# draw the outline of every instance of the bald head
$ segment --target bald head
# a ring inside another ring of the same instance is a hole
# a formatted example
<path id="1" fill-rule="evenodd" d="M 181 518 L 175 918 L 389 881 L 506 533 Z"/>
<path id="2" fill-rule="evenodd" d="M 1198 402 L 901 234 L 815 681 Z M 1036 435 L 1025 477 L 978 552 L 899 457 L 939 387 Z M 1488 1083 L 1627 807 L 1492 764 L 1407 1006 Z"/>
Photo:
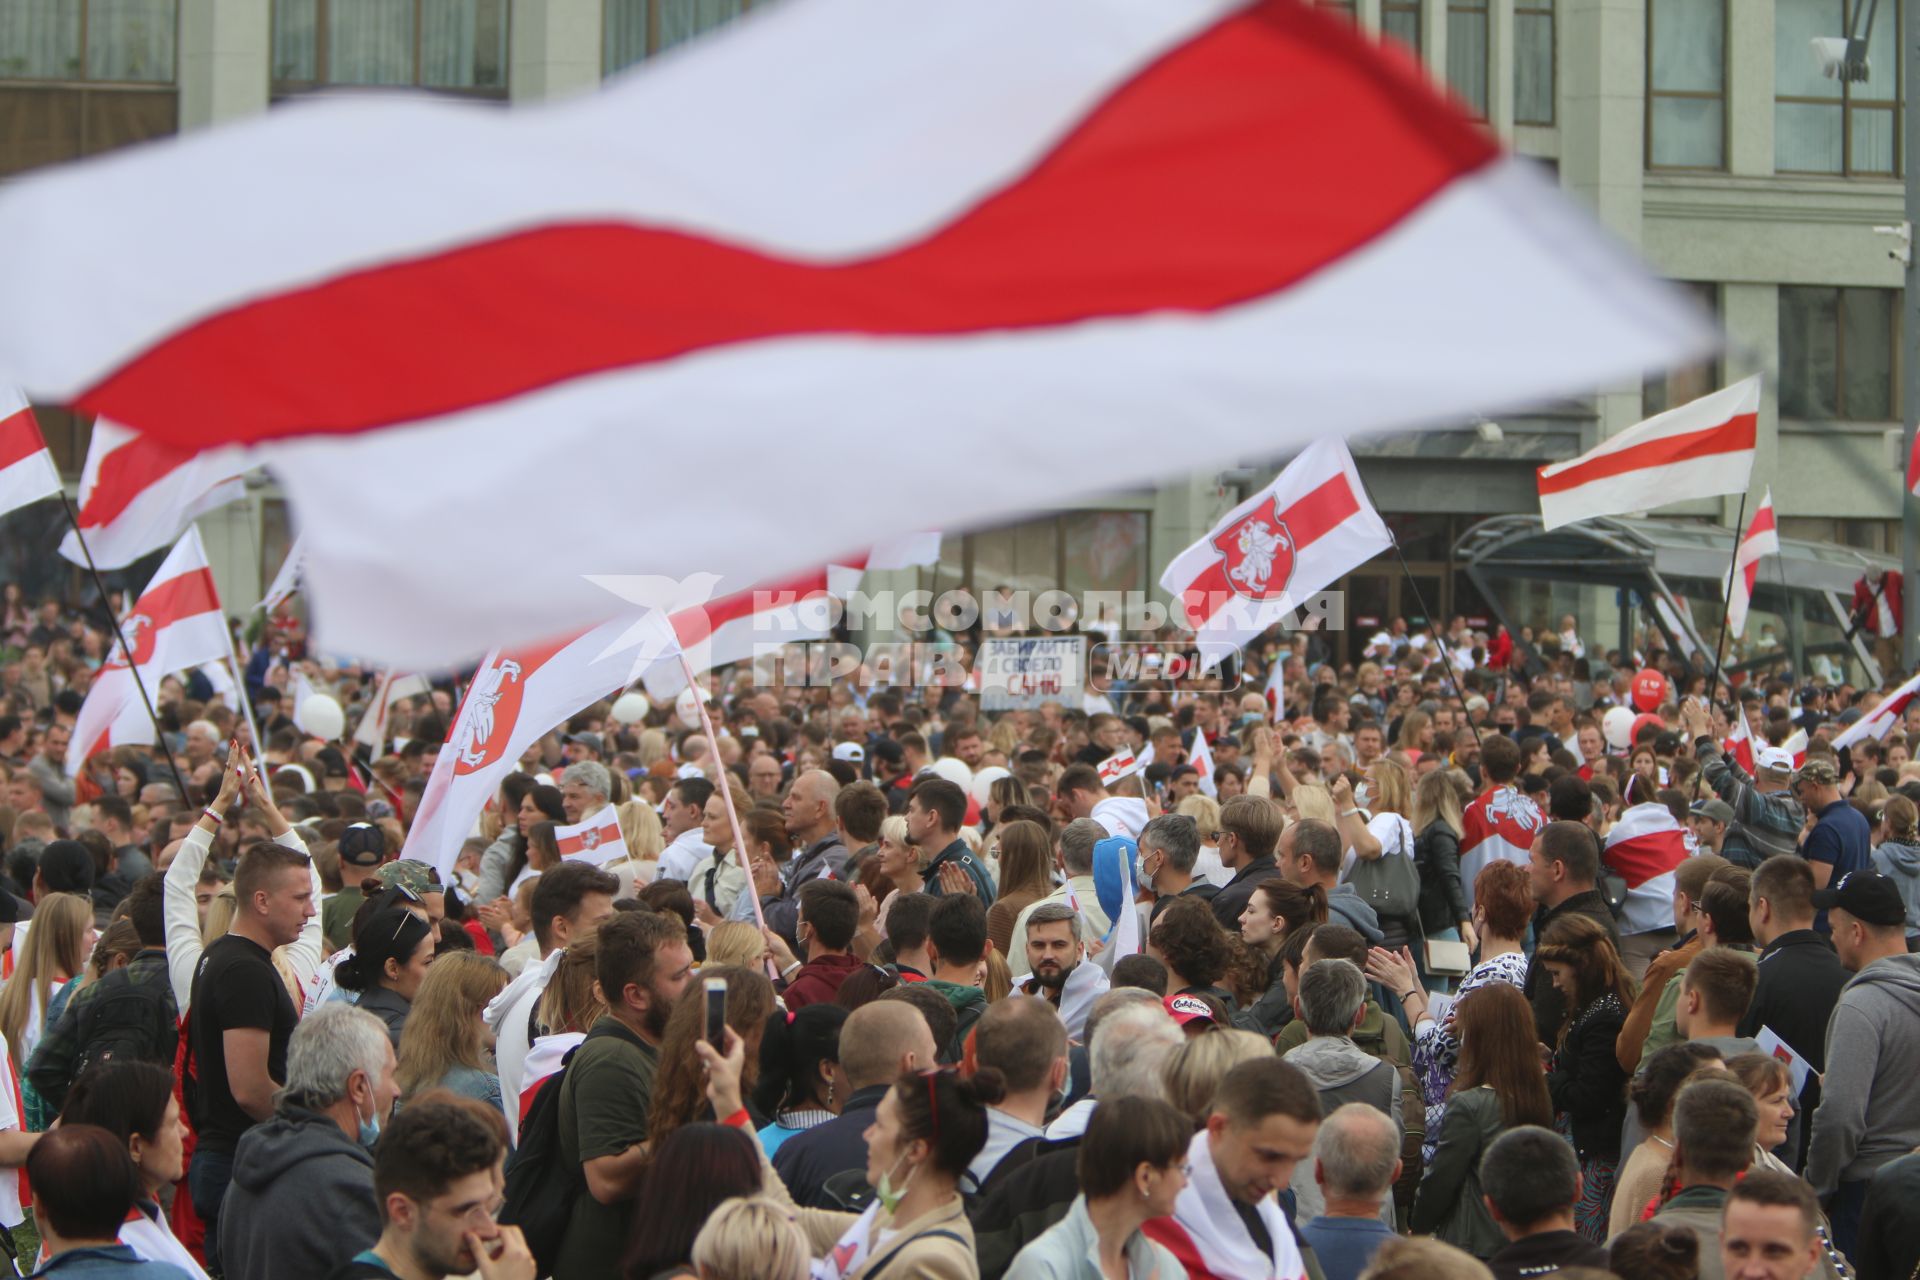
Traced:
<path id="1" fill-rule="evenodd" d="M 1394 1119 L 1368 1103 L 1347 1103 L 1325 1118 L 1315 1140 L 1316 1174 L 1328 1197 L 1369 1200 L 1382 1198 L 1391 1187 L 1400 1167 L 1401 1135 Z"/>
<path id="2" fill-rule="evenodd" d="M 822 770 L 811 770 L 798 774 L 781 805 L 788 833 L 803 847 L 833 834 L 837 830 L 833 805 L 841 788 L 832 775 Z"/>
<path id="3" fill-rule="evenodd" d="M 936 1048 L 928 1021 L 913 1005 L 901 1000 L 874 1001 L 855 1011 L 843 1025 L 840 1038 L 840 1065 L 852 1090 L 893 1082 L 904 1071 L 935 1066 Z"/>

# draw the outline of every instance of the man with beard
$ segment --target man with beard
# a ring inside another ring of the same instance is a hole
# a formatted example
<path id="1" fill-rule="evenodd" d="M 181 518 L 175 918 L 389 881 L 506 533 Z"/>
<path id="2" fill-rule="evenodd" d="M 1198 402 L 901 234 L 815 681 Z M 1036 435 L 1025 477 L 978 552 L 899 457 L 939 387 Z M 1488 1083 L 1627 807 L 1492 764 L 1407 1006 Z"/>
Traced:
<path id="1" fill-rule="evenodd" d="M 651 1095 L 661 1043 L 671 1007 L 690 982 L 693 960 L 682 921 L 670 914 L 619 913 L 599 929 L 596 975 L 609 1007 L 574 1053 L 557 1102 L 561 1160 L 582 1165 L 588 1193 L 575 1201 L 554 1270 L 558 1276 L 615 1274 L 625 1249 L 633 1202 L 645 1167 Z"/>
<path id="2" fill-rule="evenodd" d="M 384 1227 L 378 1242 L 334 1274 L 341 1280 L 385 1280 L 389 1277 L 429 1277 L 433 1280 L 477 1274 L 483 1280 L 532 1280 L 538 1269 L 519 1228 L 496 1222 L 495 1170 L 505 1153 L 498 1116 L 488 1116 L 482 1104 L 442 1093 L 411 1104 L 393 1120 L 374 1160 L 373 1180 Z"/>
<path id="3" fill-rule="evenodd" d="M 1068 1034 L 1077 1038 L 1092 1001 L 1110 986 L 1105 975 L 1092 970 L 1095 981 L 1087 987 L 1084 999 L 1076 999 L 1063 1007 L 1062 997 L 1069 978 L 1082 963 L 1085 950 L 1080 935 L 1080 914 L 1072 907 L 1062 903 L 1042 903 L 1028 916 L 1025 949 L 1029 976 L 1017 985 L 1022 994 L 1044 998 L 1067 1023 Z"/>

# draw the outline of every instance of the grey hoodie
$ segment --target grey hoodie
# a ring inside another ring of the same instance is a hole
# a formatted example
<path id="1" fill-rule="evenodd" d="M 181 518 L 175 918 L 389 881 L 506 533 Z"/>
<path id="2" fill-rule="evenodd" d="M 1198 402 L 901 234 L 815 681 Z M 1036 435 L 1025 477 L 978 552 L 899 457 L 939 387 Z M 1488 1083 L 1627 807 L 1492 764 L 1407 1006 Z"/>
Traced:
<path id="1" fill-rule="evenodd" d="M 1385 935 L 1381 929 L 1376 911 L 1350 884 L 1340 884 L 1327 896 L 1330 922 L 1343 923 L 1361 933 L 1372 946 L 1384 941 Z"/>
<path id="2" fill-rule="evenodd" d="M 1872 962 L 1846 984 L 1828 1025 L 1822 1099 L 1813 1119 L 1813 1130 L 1805 1177 L 1820 1196 L 1831 1194 L 1841 1182 L 1865 1181 L 1882 1165 L 1920 1146 L 1920 1091 L 1912 1087 L 1912 1065 L 1920 1059 L 1920 955 L 1899 955 Z"/>
<path id="3" fill-rule="evenodd" d="M 381 1233 L 378 1202 L 373 1189 L 373 1156 L 326 1115 L 283 1104 L 276 1115 L 242 1135 L 234 1156 L 233 1179 L 220 1213 L 221 1253 L 228 1276 L 271 1276 L 276 1280 L 321 1280 L 377 1241 Z"/>
<path id="4" fill-rule="evenodd" d="M 1894 880 L 1906 905 L 1907 920 L 1906 931 L 1910 938 L 1920 935 L 1920 845 L 1889 841 L 1874 848 L 1870 855 L 1875 869 Z"/>
<path id="5" fill-rule="evenodd" d="M 1361 1049 L 1348 1037 L 1316 1036 L 1284 1054 L 1282 1059 L 1303 1072 L 1319 1092 L 1323 1116 L 1349 1102 L 1365 1102 L 1394 1118 L 1397 1126 L 1400 1120 L 1401 1078 L 1393 1065 Z M 1295 1194 L 1295 1223 L 1303 1225 L 1319 1215 L 1324 1207 L 1324 1196 L 1314 1176 L 1314 1161 L 1309 1159 L 1298 1162 L 1290 1185 Z M 1383 1199 L 1381 1221 L 1393 1226 L 1393 1200 L 1389 1195 Z"/>

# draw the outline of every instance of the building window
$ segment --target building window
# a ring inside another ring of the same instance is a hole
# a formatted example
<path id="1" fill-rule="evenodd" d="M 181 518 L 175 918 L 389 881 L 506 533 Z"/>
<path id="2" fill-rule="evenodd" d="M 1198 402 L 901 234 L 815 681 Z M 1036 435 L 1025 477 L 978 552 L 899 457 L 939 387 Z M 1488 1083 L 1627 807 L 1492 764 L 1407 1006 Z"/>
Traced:
<path id="1" fill-rule="evenodd" d="M 603 73 L 610 74 L 727 23 L 756 7 L 765 7 L 772 0 L 604 0 Z"/>
<path id="2" fill-rule="evenodd" d="M 508 0 L 274 0 L 271 55 L 273 92 L 280 95 L 327 86 L 403 86 L 486 96 L 505 96 L 508 85 Z"/>
<path id="3" fill-rule="evenodd" d="M 1485 120 L 1488 115 L 1488 85 L 1490 24 L 1488 0 L 1449 0 L 1447 12 L 1447 32 L 1446 47 L 1447 81 L 1452 90 L 1477 118 Z"/>
<path id="4" fill-rule="evenodd" d="M 1355 0 L 1317 0 L 1317 7 L 1334 11 L 1351 21 L 1357 21 L 1357 17 Z"/>
<path id="5" fill-rule="evenodd" d="M 0 177 L 171 134 L 177 130 L 176 54 L 178 19 L 177 0 L 0 0 Z"/>
<path id="6" fill-rule="evenodd" d="M 1901 290 L 1783 286 L 1779 292 L 1779 402 L 1781 417 L 1803 420 L 1889 421 L 1896 418 Z"/>
<path id="7" fill-rule="evenodd" d="M 1814 61 L 1810 41 L 1816 37 L 1844 37 L 1857 6 L 1870 0 L 1777 0 L 1775 18 L 1776 57 L 1775 164 L 1779 172 L 1890 176 L 1899 171 L 1900 139 L 1899 133 L 1900 5 L 1882 0 L 1874 11 L 1868 38 L 1869 77 L 1861 83 L 1846 83 L 1824 76 Z"/>
<path id="8" fill-rule="evenodd" d="M 1647 51 L 1647 163 L 1649 168 L 1721 169 L 1725 163 L 1726 10 L 1724 0 L 1649 0 Z"/>
<path id="9" fill-rule="evenodd" d="M 1718 360 L 1710 360 L 1672 370 L 1649 378 L 1643 385 L 1643 416 L 1649 417 L 1697 399 L 1721 387 L 1721 368 Z M 1720 313 L 1720 293 L 1718 285 L 1702 282 L 1674 282 L 1677 287 L 1693 295 L 1697 303 L 1717 319 Z"/>
<path id="10" fill-rule="evenodd" d="M 1384 34 L 1401 42 L 1418 59 L 1422 50 L 1421 0 L 1382 0 L 1381 11 L 1381 29 Z"/>
<path id="11" fill-rule="evenodd" d="M 1555 13 L 1553 0 L 1516 0 L 1514 11 L 1514 118 L 1516 124 L 1549 126 L 1555 123 L 1556 78 L 1555 73 Z"/>
<path id="12" fill-rule="evenodd" d="M 942 561 L 938 569 L 921 569 L 922 589 L 965 587 L 978 596 L 999 588 L 1036 594 L 1058 588 L 1076 596 L 1095 591 L 1145 591 L 1149 589 L 1149 515 L 1141 511 L 1088 510 L 1064 512 L 943 541 Z"/>

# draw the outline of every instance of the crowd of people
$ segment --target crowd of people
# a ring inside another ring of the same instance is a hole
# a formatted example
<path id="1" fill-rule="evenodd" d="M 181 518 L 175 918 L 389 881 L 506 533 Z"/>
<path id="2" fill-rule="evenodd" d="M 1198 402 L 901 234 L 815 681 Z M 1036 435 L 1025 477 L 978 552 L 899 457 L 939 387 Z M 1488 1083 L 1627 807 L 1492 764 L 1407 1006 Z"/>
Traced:
<path id="1" fill-rule="evenodd" d="M 611 697 L 553 728 L 504 779 L 447 873 L 407 853 L 407 835 L 458 702 L 453 680 L 394 706 L 377 749 L 297 728 L 292 687 L 324 690 L 358 719 L 379 674 L 306 660 L 291 615 L 276 615 L 244 671 L 258 733 L 207 672 L 180 673 L 154 690 L 161 742 L 103 750 L 67 777 L 68 731 L 103 649 L 97 618 L 9 599 L 0 626 L 0 941 L 5 941 L 0 1152 L 0 1222 L 34 1247 L 19 1268 L 57 1276 L 769 1280 L 1526 1277 L 1908 1278 L 1920 1263 L 1920 1095 L 1906 1075 L 1920 1042 L 1920 703 L 1888 735 L 1836 752 L 1831 740 L 1884 697 L 1879 689 L 1755 676 L 1717 687 L 1681 659 L 1582 644 L 1573 618 L 1490 644 L 1466 627 L 1384 627 L 1354 667 L 1327 662 L 1323 635 L 1271 635 L 1248 651 L 1239 688 L 1115 684 L 1066 703 L 987 713 L 967 688 L 758 687 L 747 670 L 715 674 L 709 735 L 664 707 L 620 715 Z M 563 856 L 557 832 L 614 806 L 625 843 L 612 860 Z"/>

